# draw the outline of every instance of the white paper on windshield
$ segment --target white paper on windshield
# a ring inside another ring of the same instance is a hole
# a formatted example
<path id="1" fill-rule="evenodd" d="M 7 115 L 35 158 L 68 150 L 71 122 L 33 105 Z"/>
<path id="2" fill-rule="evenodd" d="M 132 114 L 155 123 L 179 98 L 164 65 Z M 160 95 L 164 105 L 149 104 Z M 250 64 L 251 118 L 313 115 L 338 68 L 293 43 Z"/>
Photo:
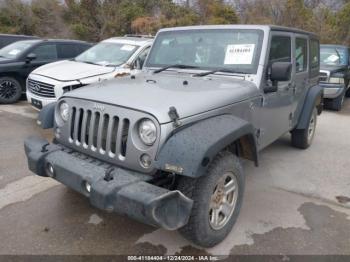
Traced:
<path id="1" fill-rule="evenodd" d="M 126 51 L 131 51 L 135 48 L 134 47 L 133 45 L 123 45 L 121 48 L 121 50 Z"/>
<path id="2" fill-rule="evenodd" d="M 335 62 L 340 59 L 339 58 L 338 56 L 333 54 L 334 55 L 329 56 L 327 59 L 327 61 L 334 62 Z"/>
<path id="3" fill-rule="evenodd" d="M 21 51 L 17 49 L 13 49 L 15 50 L 11 50 L 9 53 L 9 55 L 14 55 L 14 56 L 20 53 Z"/>
<path id="4" fill-rule="evenodd" d="M 240 64 L 246 65 L 244 64 L 252 64 L 255 47 L 255 44 L 238 44 L 234 45 L 228 45 L 227 47 L 224 64 L 229 64 L 233 65 Z"/>

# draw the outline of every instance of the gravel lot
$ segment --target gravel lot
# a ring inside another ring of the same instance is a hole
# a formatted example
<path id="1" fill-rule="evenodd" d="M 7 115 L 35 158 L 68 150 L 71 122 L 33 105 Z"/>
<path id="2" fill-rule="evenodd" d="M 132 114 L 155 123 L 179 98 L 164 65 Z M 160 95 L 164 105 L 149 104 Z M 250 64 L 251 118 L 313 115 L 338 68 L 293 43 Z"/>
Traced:
<path id="1" fill-rule="evenodd" d="M 154 228 L 115 214 L 108 214 L 91 207 L 87 199 L 50 179 L 37 177 L 28 171 L 23 148 L 23 139 L 31 135 L 40 135 L 50 139 L 51 131 L 44 131 L 36 126 L 36 112 L 24 102 L 11 106 L 0 105 L 0 233 L 1 239 L 0 254 L 127 254 L 131 255 L 144 254 L 215 254 L 219 255 L 238 254 L 318 254 L 350 254 L 350 203 L 345 202 L 350 196 L 350 98 L 341 113 L 326 111 L 318 118 L 317 131 L 313 146 L 304 152 L 290 146 L 289 134 L 283 137 L 261 153 L 261 167 L 255 168 L 251 163 L 245 163 L 247 179 L 244 203 L 237 224 L 226 240 L 215 248 L 203 250 L 193 246 L 176 233 Z"/>

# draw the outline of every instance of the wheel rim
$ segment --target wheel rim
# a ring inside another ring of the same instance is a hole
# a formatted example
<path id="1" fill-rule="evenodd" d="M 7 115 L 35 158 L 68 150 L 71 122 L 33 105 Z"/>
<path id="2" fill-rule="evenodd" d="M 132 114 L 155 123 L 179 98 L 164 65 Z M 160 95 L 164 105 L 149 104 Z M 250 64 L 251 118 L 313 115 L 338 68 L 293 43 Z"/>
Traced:
<path id="1" fill-rule="evenodd" d="M 13 98 L 17 94 L 17 90 L 16 85 L 14 82 L 7 80 L 0 82 L 0 97 L 5 99 L 9 99 Z"/>
<path id="2" fill-rule="evenodd" d="M 308 133 L 308 141 L 310 142 L 313 138 L 315 132 L 316 124 L 316 117 L 314 113 L 313 113 L 310 120 L 309 124 Z"/>
<path id="3" fill-rule="evenodd" d="M 238 185 L 237 180 L 235 176 L 232 172 L 229 172 L 224 174 L 215 187 L 210 201 L 209 216 L 209 223 L 211 227 L 215 230 L 219 230 L 223 228 L 228 222 L 232 216 L 236 206 L 238 195 Z"/>

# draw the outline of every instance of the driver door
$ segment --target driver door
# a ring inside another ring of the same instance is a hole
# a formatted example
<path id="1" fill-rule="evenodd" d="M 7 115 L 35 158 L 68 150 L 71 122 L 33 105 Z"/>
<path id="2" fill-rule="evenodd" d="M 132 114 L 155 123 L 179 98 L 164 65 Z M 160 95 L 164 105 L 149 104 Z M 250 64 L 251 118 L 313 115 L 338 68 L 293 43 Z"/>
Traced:
<path id="1" fill-rule="evenodd" d="M 292 88 L 292 78 L 290 81 L 286 81 L 275 83 L 277 86 L 277 92 L 263 93 L 263 99 L 261 123 L 260 148 L 266 147 L 268 145 L 273 142 L 291 129 L 293 93 Z M 294 51 L 293 48 L 293 34 L 285 32 L 272 32 L 270 38 L 270 48 L 269 52 L 265 78 L 263 89 L 274 84 L 269 77 L 272 63 L 277 62 L 288 62 L 292 63 L 292 59 Z"/>

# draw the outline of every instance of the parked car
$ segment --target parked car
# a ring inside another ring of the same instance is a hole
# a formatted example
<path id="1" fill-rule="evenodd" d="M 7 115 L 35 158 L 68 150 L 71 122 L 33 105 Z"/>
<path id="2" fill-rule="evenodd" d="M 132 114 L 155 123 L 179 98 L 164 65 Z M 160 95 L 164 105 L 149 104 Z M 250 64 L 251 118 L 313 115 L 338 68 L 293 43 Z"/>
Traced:
<path id="1" fill-rule="evenodd" d="M 48 104 L 54 102 L 66 92 L 82 87 L 89 84 L 117 77 L 122 77 L 132 72 L 136 73 L 140 70 L 152 44 L 153 39 L 149 37 L 128 36 L 126 37 L 116 37 L 105 40 L 94 46 L 78 56 L 74 59 L 56 62 L 41 67 L 32 72 L 29 76 L 27 82 L 27 96 L 28 102 L 32 104 L 35 108 L 39 109 Z"/>
<path id="2" fill-rule="evenodd" d="M 350 97 L 350 59 L 349 55 L 350 51 L 349 47 L 338 45 L 321 45 L 321 62 L 320 79 L 320 83 L 324 88 L 325 107 L 338 111 L 342 108 L 344 101 L 345 96 Z"/>
<path id="3" fill-rule="evenodd" d="M 323 89 L 318 85 L 319 69 L 319 41 L 316 35 L 296 29 L 272 26 L 240 25 L 198 26 L 163 29 L 157 35 L 141 74 L 107 82 L 102 87 L 98 83 L 65 94 L 55 103 L 44 107 L 39 116 L 39 122 L 43 128 L 54 128 L 55 138 L 53 144 L 41 138 L 29 138 L 24 142 L 30 170 L 40 176 L 51 177 L 88 197 L 93 205 L 101 209 L 125 214 L 142 222 L 170 230 L 179 229 L 183 236 L 200 246 L 211 247 L 222 241 L 228 234 L 235 223 L 242 205 L 245 179 L 241 159 L 248 159 L 259 165 L 259 151 L 290 131 L 293 146 L 304 149 L 311 145 L 315 134 L 318 113 L 320 109 Z"/>
<path id="4" fill-rule="evenodd" d="M 23 40 L 39 39 L 39 37 L 33 36 L 22 35 L 8 34 L 0 34 L 0 48 L 2 48 L 12 43 Z"/>
<path id="5" fill-rule="evenodd" d="M 7 104 L 16 102 L 26 90 L 26 80 L 29 74 L 36 68 L 45 64 L 64 59 L 68 59 L 76 56 L 91 46 L 89 43 L 75 40 L 45 40 L 38 39 L 34 40 L 24 40 L 13 43 L 1 49 L 0 50 L 0 104 Z"/>

